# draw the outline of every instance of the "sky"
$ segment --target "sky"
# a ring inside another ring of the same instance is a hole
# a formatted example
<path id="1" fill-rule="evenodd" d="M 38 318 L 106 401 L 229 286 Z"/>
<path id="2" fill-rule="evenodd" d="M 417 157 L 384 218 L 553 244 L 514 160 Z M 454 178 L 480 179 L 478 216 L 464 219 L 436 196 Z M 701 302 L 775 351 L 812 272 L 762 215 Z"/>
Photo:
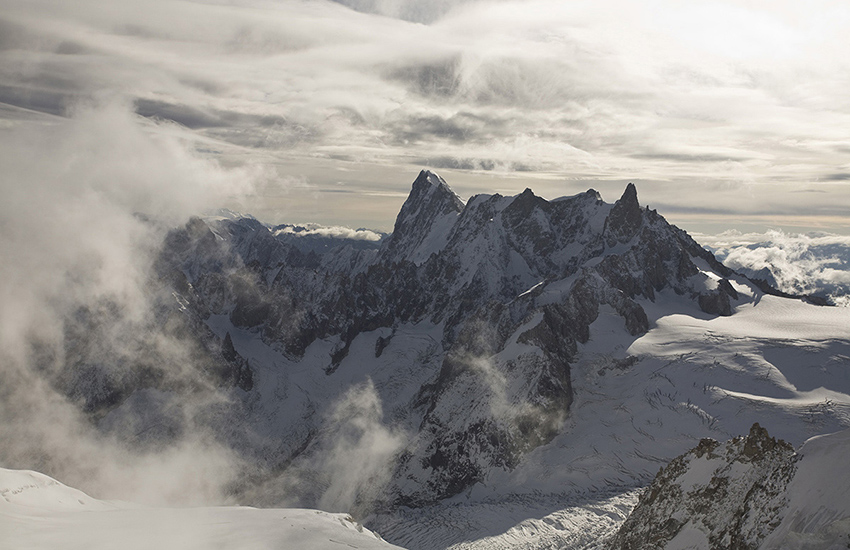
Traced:
<path id="1" fill-rule="evenodd" d="M 549 199 L 594 188 L 612 203 L 630 181 L 637 185 L 640 200 L 689 232 L 717 234 L 727 230 L 850 233 L 850 39 L 850 4 L 842 1 L 737 1 L 733 2 L 496 0 L 196 0 L 98 1 L 0 0 L 0 146 L 25 142 L 45 166 L 60 176 L 70 158 L 106 163 L 110 170 L 123 161 L 138 180 L 149 174 L 166 186 L 183 184 L 180 175 L 171 184 L 155 158 L 136 157 L 139 132 L 184 148 L 183 154 L 236 183 L 228 193 L 217 187 L 215 204 L 246 212 L 270 223 L 322 223 L 388 231 L 419 170 L 427 167 L 440 173 L 463 199 L 478 193 L 517 194 L 527 187 Z M 6 170 L 4 187 L 31 188 L 31 172 Z M 115 151 L 106 153 L 90 136 L 106 141 Z"/>

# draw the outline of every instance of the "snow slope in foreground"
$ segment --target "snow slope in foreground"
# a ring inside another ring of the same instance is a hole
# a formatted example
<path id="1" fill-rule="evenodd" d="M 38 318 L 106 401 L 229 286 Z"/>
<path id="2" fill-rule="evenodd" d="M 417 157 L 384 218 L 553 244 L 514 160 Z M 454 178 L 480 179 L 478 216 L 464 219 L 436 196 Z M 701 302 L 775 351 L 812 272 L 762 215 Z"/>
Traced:
<path id="1" fill-rule="evenodd" d="M 0 539 L 4 548 L 53 548 L 94 550 L 119 547 L 125 549 L 265 549 L 294 548 L 310 550 L 350 548 L 391 550 L 397 548 L 351 520 L 347 515 L 302 509 L 259 509 L 244 507 L 166 508 L 143 507 L 121 502 L 100 501 L 38 472 L 0 469 Z"/>
<path id="2" fill-rule="evenodd" d="M 780 525 L 765 541 L 761 549 L 815 550 L 850 547 L 850 479 L 846 467 L 847 458 L 850 454 L 850 429 L 833 434 L 815 437 L 808 440 L 799 451 L 800 458 L 795 475 L 787 489 L 788 509 Z"/>

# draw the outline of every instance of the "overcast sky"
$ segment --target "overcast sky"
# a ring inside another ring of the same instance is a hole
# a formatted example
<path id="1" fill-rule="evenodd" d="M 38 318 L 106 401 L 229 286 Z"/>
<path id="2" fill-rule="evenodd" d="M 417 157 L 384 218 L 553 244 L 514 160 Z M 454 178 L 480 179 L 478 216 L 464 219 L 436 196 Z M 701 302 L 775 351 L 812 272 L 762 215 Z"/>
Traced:
<path id="1" fill-rule="evenodd" d="M 62 159 L 87 157 L 95 145 L 78 132 L 121 144 L 130 123 L 153 135 L 165 135 L 205 162 L 216 161 L 222 171 L 242 166 L 240 183 L 224 202 L 269 222 L 316 222 L 388 230 L 419 169 L 438 170 L 464 199 L 476 193 L 516 194 L 528 187 L 548 199 L 594 188 L 608 201 L 617 199 L 628 181 L 637 183 L 640 199 L 686 230 L 714 234 L 727 229 L 805 231 L 817 229 L 850 235 L 850 5 L 845 1 L 642 1 L 298 0 L 177 1 L 173 0 L 0 0 L 0 147 L 27 134 L 31 148 L 43 147 L 40 163 L 55 163 L 56 135 L 65 136 Z M 150 165 L 133 162 L 134 146 L 115 147 L 141 177 Z M 11 174 L 6 170 L 4 186 L 28 187 L 31 173 Z M 251 187 L 244 184 L 244 173 L 253 173 Z M 109 112 L 121 122 L 111 125 Z"/>

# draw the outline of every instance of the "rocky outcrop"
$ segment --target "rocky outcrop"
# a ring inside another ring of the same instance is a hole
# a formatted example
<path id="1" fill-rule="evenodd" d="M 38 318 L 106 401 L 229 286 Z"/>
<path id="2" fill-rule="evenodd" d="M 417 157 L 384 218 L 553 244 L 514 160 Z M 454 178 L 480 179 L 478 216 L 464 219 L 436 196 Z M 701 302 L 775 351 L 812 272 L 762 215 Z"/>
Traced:
<path id="1" fill-rule="evenodd" d="M 220 377 L 223 382 L 236 386 L 245 391 L 250 391 L 253 387 L 253 372 L 248 365 L 248 361 L 241 357 L 236 351 L 233 345 L 230 333 L 228 331 L 222 343 L 221 354 L 226 363 L 226 367 L 220 370 Z"/>
<path id="2" fill-rule="evenodd" d="M 608 546 L 613 550 L 657 549 L 690 547 L 714 550 L 755 550 L 780 523 L 786 502 L 785 491 L 795 472 L 797 456 L 790 444 L 772 437 L 756 422 L 747 436 L 736 438 L 723 444 L 704 438 L 696 448 L 678 457 L 661 469 L 650 486 L 644 491 L 636 507 Z"/>
<path id="3" fill-rule="evenodd" d="M 698 303 L 701 310 L 707 313 L 723 316 L 730 316 L 732 312 L 731 304 L 727 293 L 720 291 L 706 292 L 700 293 L 698 297 Z"/>
<path id="4" fill-rule="evenodd" d="M 729 298 L 736 300 L 739 298 L 738 292 L 732 287 L 730 282 L 726 277 L 718 281 L 717 288 L 713 291 L 703 292 L 698 295 L 698 303 L 701 309 L 706 313 L 729 317 L 732 313 L 732 306 Z"/>

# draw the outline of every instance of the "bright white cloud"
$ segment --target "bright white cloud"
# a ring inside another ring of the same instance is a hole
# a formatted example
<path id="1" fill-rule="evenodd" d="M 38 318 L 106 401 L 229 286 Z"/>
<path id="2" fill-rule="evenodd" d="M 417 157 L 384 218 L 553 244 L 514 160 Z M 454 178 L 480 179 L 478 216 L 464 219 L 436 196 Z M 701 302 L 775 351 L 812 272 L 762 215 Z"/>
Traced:
<path id="1" fill-rule="evenodd" d="M 850 305 L 850 236 L 820 233 L 802 234 L 792 234 L 774 230 L 764 234 L 752 233 L 744 234 L 737 231 L 729 231 L 716 236 L 699 235 L 698 239 L 713 249 L 718 257 L 727 265 L 748 275 L 765 279 L 782 291 L 797 294 L 817 294 L 829 296 L 838 305 Z"/>
<path id="2" fill-rule="evenodd" d="M 353 229 L 341 226 L 323 226 L 316 224 L 309 223 L 297 226 L 287 226 L 277 230 L 275 233 L 291 234 L 297 236 L 302 236 L 315 235 L 323 237 L 370 241 L 376 242 L 381 240 L 381 235 L 373 231 L 366 229 Z"/>

